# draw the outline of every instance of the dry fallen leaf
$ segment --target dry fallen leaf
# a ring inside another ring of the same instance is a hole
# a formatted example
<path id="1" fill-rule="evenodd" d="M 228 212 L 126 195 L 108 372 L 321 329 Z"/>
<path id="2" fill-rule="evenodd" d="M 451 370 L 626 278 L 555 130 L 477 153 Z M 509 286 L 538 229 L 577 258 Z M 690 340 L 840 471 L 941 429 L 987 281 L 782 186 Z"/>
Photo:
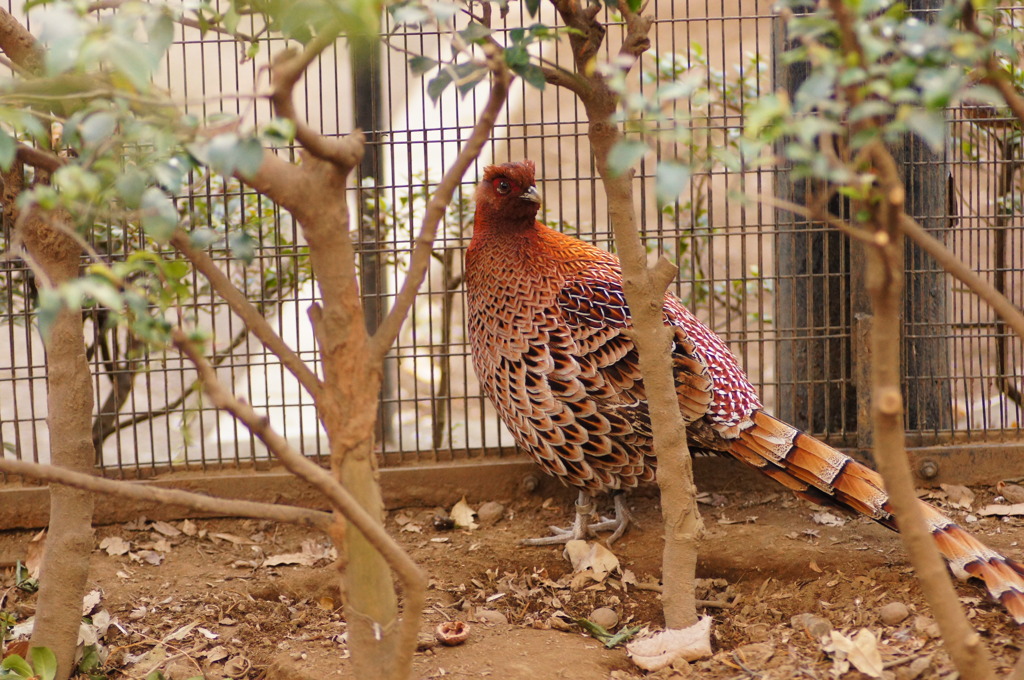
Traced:
<path id="1" fill-rule="evenodd" d="M 831 526 L 840 527 L 846 524 L 847 520 L 830 512 L 824 511 L 812 513 L 812 520 L 817 524 L 825 526 Z"/>
<path id="2" fill-rule="evenodd" d="M 83 597 L 82 612 L 82 616 L 87 616 L 93 612 L 98 606 L 102 597 L 101 590 L 95 589 L 88 593 Z"/>
<path id="3" fill-rule="evenodd" d="M 172 525 L 164 521 L 156 521 L 151 525 L 151 529 L 164 536 L 169 537 L 181 536 L 182 532 Z"/>
<path id="4" fill-rule="evenodd" d="M 38 579 L 40 572 L 43 553 L 45 549 L 46 535 L 45 529 L 36 533 L 30 541 L 26 552 L 25 567 L 28 569 L 30 578 Z"/>
<path id="5" fill-rule="evenodd" d="M 185 519 L 181 524 L 180 531 L 185 535 L 191 537 L 195 536 L 198 532 L 198 528 L 194 521 L 189 519 Z"/>
<path id="6" fill-rule="evenodd" d="M 975 495 L 967 486 L 947 484 L 940 484 L 940 486 L 947 496 L 947 500 L 952 506 L 964 509 L 970 509 L 975 499 Z"/>
<path id="7" fill-rule="evenodd" d="M 102 550 L 106 551 L 108 555 L 115 556 L 123 555 L 129 552 L 131 546 L 129 542 L 118 536 L 108 536 L 101 540 L 99 547 Z"/>
<path id="8" fill-rule="evenodd" d="M 644 670 L 655 671 L 668 666 L 677 659 L 693 661 L 711 656 L 710 634 L 712 618 L 704 615 L 696 624 L 684 629 L 670 629 L 637 639 L 625 646 L 633 663 Z"/>
<path id="9" fill-rule="evenodd" d="M 881 678 L 883 669 L 883 663 L 878 649 L 876 635 L 866 628 L 861 630 L 851 639 L 835 630 L 831 631 L 830 636 L 822 646 L 823 651 L 831 655 L 834 661 L 833 673 L 839 676 L 848 669 L 848 665 L 852 665 L 861 672 L 874 678 Z"/>
<path id="10" fill-rule="evenodd" d="M 618 558 L 609 549 L 598 543 L 590 543 L 580 540 L 567 541 L 565 548 L 565 553 L 573 567 L 574 573 L 583 573 L 591 570 L 594 580 L 600 582 L 610 573 L 617 571 L 620 567 Z"/>
<path id="11" fill-rule="evenodd" d="M 451 510 L 450 516 L 454 521 L 457 527 L 473 530 L 479 526 L 476 522 L 476 513 L 467 503 L 464 496 Z"/>
<path id="12" fill-rule="evenodd" d="M 1024 515 L 1024 502 L 1011 505 L 1006 505 L 994 504 L 985 506 L 978 510 L 976 514 L 983 516 L 1015 516 Z"/>
<path id="13" fill-rule="evenodd" d="M 299 552 L 295 553 L 288 553 L 276 555 L 268 557 L 263 561 L 262 566 L 267 567 L 285 565 L 295 565 L 312 566 L 320 558 L 305 552 Z"/>

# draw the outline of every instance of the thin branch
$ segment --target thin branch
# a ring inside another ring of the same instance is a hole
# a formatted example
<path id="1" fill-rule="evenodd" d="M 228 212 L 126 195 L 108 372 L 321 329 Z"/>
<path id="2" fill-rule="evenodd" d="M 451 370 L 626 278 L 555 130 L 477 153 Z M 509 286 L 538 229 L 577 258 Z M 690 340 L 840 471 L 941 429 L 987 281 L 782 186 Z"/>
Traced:
<path id="1" fill-rule="evenodd" d="M 328 471 L 312 462 L 290 446 L 286 440 L 272 429 L 267 418 L 258 414 L 251 406 L 234 396 L 217 377 L 215 370 L 179 327 L 172 331 L 172 342 L 195 364 L 205 389 L 215 406 L 226 411 L 247 427 L 289 471 L 318 489 L 330 502 L 336 511 L 349 521 L 385 559 L 397 574 L 405 589 L 405 612 L 421 612 L 425 603 L 426 577 L 420 568 L 383 528 Z M 415 616 L 402 617 L 399 649 L 413 649 L 418 633 Z"/>
<path id="2" fill-rule="evenodd" d="M 19 143 L 16 150 L 16 155 L 18 160 L 28 165 L 35 167 L 40 168 L 52 173 L 65 165 L 66 161 L 50 152 Z"/>
<path id="3" fill-rule="evenodd" d="M 915 242 L 941 266 L 970 289 L 990 306 L 1020 337 L 1024 340 L 1024 314 L 992 285 L 968 267 L 941 242 L 931 235 L 919 224 L 905 214 L 898 225 L 900 230 Z"/>
<path id="4" fill-rule="evenodd" d="M 1008 73 L 1000 67 L 994 55 L 989 55 L 986 60 L 983 81 L 997 89 L 1018 121 L 1024 124 L 1024 99 L 1013 84 Z M 993 38 L 982 31 L 976 22 L 976 12 L 972 2 L 967 1 L 962 3 L 963 9 L 962 20 L 966 29 L 986 42 L 990 44 Z"/>
<path id="5" fill-rule="evenodd" d="M 328 28 L 312 39 L 301 53 L 290 50 L 283 52 L 276 57 L 271 65 L 272 81 L 272 91 L 270 98 L 276 115 L 292 121 L 296 129 L 296 139 L 313 156 L 348 169 L 358 164 L 362 146 L 358 152 L 347 138 L 339 139 L 328 138 L 315 131 L 298 114 L 294 106 L 293 89 L 309 65 L 328 47 L 333 44 L 337 37 L 339 31 Z"/>
<path id="6" fill-rule="evenodd" d="M 507 98 L 511 77 L 499 48 L 486 43 L 483 48 L 493 75 L 492 85 L 488 100 L 472 132 L 459 154 L 442 179 L 427 205 L 423 223 L 411 256 L 407 275 L 390 311 L 371 338 L 371 354 L 374 361 L 381 361 L 394 342 L 411 307 L 430 265 L 431 254 L 438 225 L 444 216 L 444 212 L 465 172 L 478 157 L 490 135 Z"/>
<path id="7" fill-rule="evenodd" d="M 329 513 L 284 505 L 219 498 L 188 491 L 161 488 L 153 485 L 111 480 L 54 466 L 4 458 L 0 458 L 0 471 L 46 482 L 59 484 L 87 491 L 106 494 L 134 500 L 181 506 L 202 512 L 229 516 L 265 519 L 315 528 L 326 532 L 334 520 Z"/>
<path id="8" fill-rule="evenodd" d="M 18 67 L 29 73 L 35 73 L 41 69 L 43 62 L 43 51 L 35 37 L 9 12 L 5 8 L 0 8 L 0 49 Z"/>
<path id="9" fill-rule="evenodd" d="M 309 367 L 275 331 L 267 320 L 260 312 L 230 280 L 207 253 L 193 247 L 187 235 L 178 229 L 170 239 L 170 243 L 192 262 L 195 266 L 209 281 L 213 290 L 224 299 L 235 314 L 239 316 L 252 333 L 279 358 L 281 362 L 315 399 L 320 394 L 322 385 L 319 379 Z"/>
<path id="10" fill-rule="evenodd" d="M 795 214 L 813 221 L 826 223 L 836 228 L 853 239 L 872 246 L 875 242 L 874 236 L 865 230 L 854 226 L 824 211 L 812 209 L 790 201 L 766 194 L 756 194 L 752 197 L 760 203 Z"/>

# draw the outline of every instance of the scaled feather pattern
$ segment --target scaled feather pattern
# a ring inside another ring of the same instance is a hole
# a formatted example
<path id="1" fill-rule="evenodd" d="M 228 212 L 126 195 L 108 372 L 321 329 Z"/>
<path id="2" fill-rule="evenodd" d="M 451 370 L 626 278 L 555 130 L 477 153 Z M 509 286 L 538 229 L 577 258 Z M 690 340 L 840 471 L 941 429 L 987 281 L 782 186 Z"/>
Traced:
<path id="1" fill-rule="evenodd" d="M 631 319 L 623 291 L 620 264 L 614 255 L 543 225 L 536 218 L 540 203 L 532 160 L 487 167 L 476 193 L 474 232 L 467 251 L 465 274 L 472 359 L 483 390 L 518 443 L 547 472 L 590 494 L 627 489 L 655 478 L 650 418 L 636 350 L 630 337 Z M 882 480 L 876 472 L 764 411 L 761 401 L 728 346 L 670 293 L 664 297 L 664 322 L 674 331 L 672 352 L 676 392 L 692 449 L 731 456 L 769 476 L 802 497 L 823 504 L 840 506 L 864 514 L 890 528 L 896 528 Z M 1003 604 L 1018 624 L 1024 624 L 1024 566 L 990 549 L 929 504 L 923 508 L 936 543 L 957 577 L 981 579 L 991 596 Z"/>

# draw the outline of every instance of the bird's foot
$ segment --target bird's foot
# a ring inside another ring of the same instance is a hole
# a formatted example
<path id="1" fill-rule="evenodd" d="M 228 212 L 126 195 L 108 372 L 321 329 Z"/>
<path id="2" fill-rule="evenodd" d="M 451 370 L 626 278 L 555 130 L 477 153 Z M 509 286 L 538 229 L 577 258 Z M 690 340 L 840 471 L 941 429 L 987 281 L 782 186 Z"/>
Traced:
<path id="1" fill-rule="evenodd" d="M 602 517 L 596 522 L 588 522 L 595 515 L 593 500 L 582 491 L 575 504 L 576 514 L 572 527 L 549 526 L 552 536 L 524 539 L 520 543 L 527 546 L 559 545 L 574 540 L 583 540 L 605 530 L 614 532 L 605 540 L 609 546 L 621 537 L 633 519 L 625 506 L 624 497 L 621 493 L 614 496 L 615 518 Z"/>

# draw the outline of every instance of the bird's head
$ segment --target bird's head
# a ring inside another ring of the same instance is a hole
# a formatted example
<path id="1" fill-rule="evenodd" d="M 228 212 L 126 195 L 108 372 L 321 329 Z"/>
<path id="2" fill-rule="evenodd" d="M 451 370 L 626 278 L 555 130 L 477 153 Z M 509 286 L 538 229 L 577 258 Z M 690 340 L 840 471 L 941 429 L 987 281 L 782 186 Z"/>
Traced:
<path id="1" fill-rule="evenodd" d="M 510 229 L 530 227 L 535 223 L 537 213 L 541 204 L 541 196 L 535 185 L 535 164 L 530 160 L 489 166 L 484 169 L 483 179 L 478 186 L 476 194 L 476 228 L 505 228 Z"/>

